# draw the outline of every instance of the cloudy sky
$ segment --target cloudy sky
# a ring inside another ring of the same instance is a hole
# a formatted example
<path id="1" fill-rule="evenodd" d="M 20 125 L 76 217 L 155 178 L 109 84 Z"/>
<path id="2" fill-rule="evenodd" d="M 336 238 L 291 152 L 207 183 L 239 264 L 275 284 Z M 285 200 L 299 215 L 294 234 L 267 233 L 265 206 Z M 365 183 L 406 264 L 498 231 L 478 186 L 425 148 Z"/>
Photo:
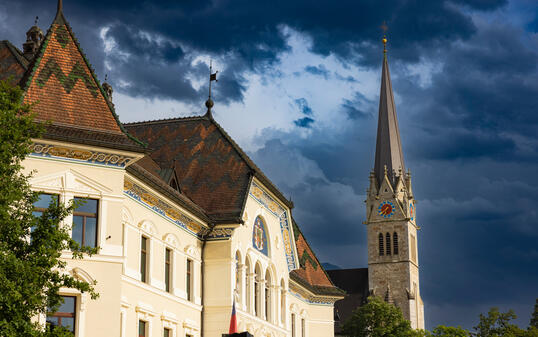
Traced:
<path id="1" fill-rule="evenodd" d="M 492 306 L 515 309 L 520 326 L 527 326 L 538 291 L 538 142 L 538 6 L 535 0 L 427 0 L 382 0 L 208 1 L 64 0 L 64 12 L 101 80 L 107 74 L 115 90 L 114 99 L 121 121 L 126 122 L 201 114 L 206 97 L 209 59 L 219 71 L 219 81 L 214 87 L 215 117 L 277 185 L 295 202 L 294 215 L 321 261 L 347 268 L 366 266 L 364 196 L 373 162 L 382 52 L 380 25 L 387 21 L 389 58 L 406 164 L 412 171 L 420 230 L 419 247 L 422 292 L 428 329 L 438 324 L 471 326 Z M 36 15 L 43 30 L 49 27 L 56 10 L 56 0 L 0 0 L 0 37 L 21 46 Z"/>

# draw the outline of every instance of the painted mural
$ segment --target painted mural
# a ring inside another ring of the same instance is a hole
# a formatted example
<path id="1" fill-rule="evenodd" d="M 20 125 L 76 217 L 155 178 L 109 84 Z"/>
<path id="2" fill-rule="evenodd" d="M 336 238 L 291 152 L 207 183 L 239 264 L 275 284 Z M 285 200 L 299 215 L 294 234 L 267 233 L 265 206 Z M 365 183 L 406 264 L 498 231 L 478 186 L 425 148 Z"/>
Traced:
<path id="1" fill-rule="evenodd" d="M 255 220 L 254 224 L 253 229 L 252 243 L 254 248 L 261 253 L 268 256 L 268 242 L 267 237 L 266 226 L 262 218 L 258 216 Z"/>

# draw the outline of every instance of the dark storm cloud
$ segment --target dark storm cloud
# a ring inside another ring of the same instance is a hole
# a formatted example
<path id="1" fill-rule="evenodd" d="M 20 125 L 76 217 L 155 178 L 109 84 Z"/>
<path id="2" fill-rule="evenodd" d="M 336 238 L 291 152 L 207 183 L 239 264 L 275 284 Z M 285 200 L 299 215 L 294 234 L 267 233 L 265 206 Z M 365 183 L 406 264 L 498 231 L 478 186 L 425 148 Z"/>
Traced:
<path id="1" fill-rule="evenodd" d="M 365 97 L 362 93 L 356 92 L 352 100 L 348 99 L 344 99 L 341 107 L 347 116 L 351 119 L 355 119 L 372 118 L 374 115 L 374 102 Z"/>
<path id="2" fill-rule="evenodd" d="M 312 123 L 314 122 L 314 119 L 307 117 L 303 117 L 305 118 L 301 118 L 294 121 L 294 124 L 299 127 L 306 128 L 310 128 Z"/>
<path id="3" fill-rule="evenodd" d="M 296 99 L 295 102 L 297 106 L 300 110 L 300 112 L 304 114 L 304 115 L 311 116 L 313 115 L 313 112 L 308 102 L 305 98 L 298 98 L 300 99 Z"/>
<path id="4" fill-rule="evenodd" d="M 470 328 L 478 323 L 478 314 L 486 312 L 492 306 L 517 309 L 521 327 L 527 325 L 536 293 L 538 270 L 528 267 L 538 265 L 538 252 L 535 243 L 538 238 L 538 215 L 535 204 L 538 199 L 538 114 L 537 50 L 521 28 L 505 22 L 481 23 L 466 41 L 447 45 L 440 52 L 434 51 L 428 60 L 438 65 L 425 85 L 419 85 L 419 80 L 408 72 L 406 63 L 397 55 L 399 51 L 389 50 L 393 77 L 393 87 L 401 100 L 397 104 L 406 163 L 412 170 L 415 195 L 418 199 L 417 212 L 420 227 L 421 284 L 429 328 L 437 324 L 460 325 Z M 279 145 L 281 152 L 290 151 L 314 164 L 324 177 L 323 184 L 306 178 L 284 187 L 284 191 L 293 193 L 296 207 L 294 213 L 309 240 L 324 261 L 348 267 L 365 266 L 356 252 L 353 258 L 332 253 L 340 243 L 349 245 L 349 233 L 361 247 L 365 244 L 364 229 L 359 226 L 364 217 L 361 201 L 354 205 L 360 212 L 353 212 L 355 217 L 340 217 L 338 206 L 322 207 L 321 202 L 329 203 L 329 197 L 312 206 L 313 195 L 320 195 L 315 186 L 324 186 L 326 195 L 333 195 L 327 190 L 338 190 L 341 184 L 353 189 L 338 200 L 360 200 L 368 184 L 367 174 L 373 164 L 377 102 L 367 100 L 360 94 L 343 101 L 340 111 L 348 117 L 348 127 L 345 132 L 338 130 L 337 141 L 329 143 L 325 140 L 334 138 L 330 129 L 316 130 L 306 139 L 289 135 L 277 135 L 287 143 Z M 270 157 L 272 142 L 256 154 L 263 170 Z M 282 175 L 290 170 L 269 167 L 269 177 Z M 336 222 L 340 231 L 336 234 L 328 224 Z M 310 186 L 312 190 L 302 192 L 300 186 Z M 492 8 L 483 1 L 482 8 Z"/>
<path id="5" fill-rule="evenodd" d="M 105 57 L 99 36 L 99 28 L 110 27 L 107 35 L 119 44 L 109 57 L 116 87 L 130 95 L 181 99 L 188 102 L 204 101 L 208 85 L 195 90 L 189 78 L 206 79 L 209 71 L 204 63 L 192 61 L 201 53 L 219 57 L 227 68 L 220 74 L 216 93 L 223 102 L 240 100 L 247 85 L 243 74 L 248 70 L 279 75 L 273 66 L 278 53 L 290 49 L 279 25 L 287 25 L 312 38 L 312 51 L 325 55 L 334 54 L 345 64 L 358 63 L 380 70 L 379 39 L 381 22 L 386 20 L 389 27 L 389 57 L 395 90 L 400 100 L 397 107 L 406 163 L 413 173 L 413 189 L 418 200 L 417 215 L 421 227 L 419 243 L 422 294 L 426 304 L 426 319 L 430 328 L 437 324 L 462 325 L 469 328 L 476 324 L 478 314 L 493 306 L 521 309 L 519 323 L 525 326 L 536 294 L 538 255 L 535 243 L 538 237 L 538 215 L 535 207 L 538 196 L 538 82 L 536 45 L 524 31 L 537 32 L 538 16 L 521 28 L 509 24 L 515 21 L 505 12 L 500 13 L 502 20 L 478 20 L 475 26 L 468 13 L 490 12 L 504 5 L 506 1 L 326 1 L 236 1 L 232 2 L 172 1 L 149 2 L 123 1 L 81 1 L 64 3 L 65 12 L 91 61 L 102 76 Z M 298 107 L 301 114 L 292 132 L 264 132 L 260 148 L 251 157 L 295 203 L 294 215 L 320 259 L 345 267 L 366 267 L 365 233 L 363 201 L 373 163 L 378 100 L 369 100 L 361 93 L 344 99 L 331 113 L 345 115 L 345 125 L 335 128 L 311 127 L 309 135 L 298 137 L 297 128 L 311 125 L 308 109 Z M 36 14 L 41 16 L 41 27 L 46 27 L 52 19 L 56 1 L 27 1 L 13 4 L 0 0 L 0 4 L 8 11 L 5 36 L 20 45 Z M 425 85 L 420 86 L 417 77 L 409 74 L 406 66 L 423 59 L 439 65 Z M 320 65 L 302 69 L 314 75 L 331 77 Z M 163 39 L 147 39 L 146 33 Z"/>
<path id="6" fill-rule="evenodd" d="M 326 68 L 324 65 L 320 65 L 316 66 L 309 66 L 305 67 L 305 71 L 313 75 L 317 75 L 321 76 L 326 79 L 328 78 L 330 73 Z"/>
<path id="7" fill-rule="evenodd" d="M 310 36 L 313 42 L 312 50 L 323 55 L 334 54 L 342 58 L 353 59 L 369 65 L 377 65 L 378 59 L 371 54 L 359 53 L 365 45 L 378 44 L 381 23 L 385 20 L 390 28 L 391 46 L 400 59 L 408 61 L 417 61 L 425 48 L 432 48 L 457 39 L 466 39 L 476 30 L 469 16 L 452 2 L 441 0 L 421 2 L 415 1 L 340 1 L 320 0 L 314 4 L 310 1 L 192 1 L 92 1 L 65 2 L 64 12 L 78 34 L 82 27 L 95 29 L 93 34 L 84 33 L 81 37 L 83 45 L 90 55 L 98 71 L 102 73 L 103 49 L 97 37 L 97 30 L 106 26 L 111 26 L 108 34 L 119 42 L 118 51 L 129 51 L 134 54 L 137 67 L 148 69 L 139 75 L 131 75 L 135 67 L 125 62 L 114 64 L 114 81 L 127 80 L 130 84 L 119 89 L 131 95 L 152 97 L 160 89 L 163 97 L 192 100 L 194 95 L 203 96 L 202 92 L 186 87 L 190 82 L 183 77 L 190 72 L 189 55 L 185 55 L 185 50 L 170 41 L 177 42 L 195 51 L 225 58 L 224 62 L 232 61 L 234 68 L 229 68 L 227 74 L 229 78 L 216 89 L 226 95 L 226 100 L 241 100 L 244 89 L 241 74 L 246 70 L 256 70 L 268 63 L 274 62 L 278 53 L 288 49 L 286 38 L 279 29 L 280 24 L 286 25 Z M 1 0 L 0 4 L 5 4 L 10 18 L 17 18 L 8 24 L 19 28 L 19 37 L 7 36 L 22 43 L 23 33 L 36 14 L 42 17 L 41 26 L 47 26 L 51 19 L 55 8 L 55 1 L 26 0 L 18 7 Z M 490 10 L 503 5 L 504 1 L 465 1 L 465 9 Z M 157 76 L 150 73 L 167 67 L 179 77 L 178 90 L 166 89 L 176 77 L 172 76 Z M 169 41 L 162 44 L 142 38 L 140 31 L 158 35 Z"/>

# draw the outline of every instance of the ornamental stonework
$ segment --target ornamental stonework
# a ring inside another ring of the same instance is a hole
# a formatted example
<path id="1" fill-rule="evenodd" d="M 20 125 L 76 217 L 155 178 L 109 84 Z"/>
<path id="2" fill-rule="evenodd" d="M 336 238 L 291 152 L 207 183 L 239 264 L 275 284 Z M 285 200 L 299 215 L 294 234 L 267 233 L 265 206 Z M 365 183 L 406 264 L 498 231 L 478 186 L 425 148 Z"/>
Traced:
<path id="1" fill-rule="evenodd" d="M 203 235 L 203 231 L 204 227 L 199 223 L 168 203 L 164 201 L 156 195 L 150 192 L 141 186 L 128 179 L 124 179 L 124 193 L 143 204 L 154 211 L 158 213 L 177 225 L 198 236 Z"/>
<path id="2" fill-rule="evenodd" d="M 31 156 L 40 157 L 65 159 L 84 162 L 92 164 L 99 164 L 124 168 L 134 157 L 130 157 L 122 155 L 107 153 L 99 151 L 94 151 L 56 145 L 41 143 L 34 143 L 31 147 Z"/>

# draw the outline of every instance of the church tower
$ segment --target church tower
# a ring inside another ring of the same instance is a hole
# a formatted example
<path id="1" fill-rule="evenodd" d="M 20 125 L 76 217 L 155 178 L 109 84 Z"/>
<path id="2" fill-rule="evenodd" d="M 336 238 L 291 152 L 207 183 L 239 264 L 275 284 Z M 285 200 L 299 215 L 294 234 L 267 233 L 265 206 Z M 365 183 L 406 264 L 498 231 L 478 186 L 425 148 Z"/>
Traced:
<path id="1" fill-rule="evenodd" d="M 402 310 L 404 317 L 410 321 L 413 329 L 424 329 L 424 313 L 419 284 L 419 267 L 417 247 L 417 232 L 419 228 L 416 223 L 415 206 L 411 183 L 411 173 L 405 171 L 404 160 L 388 64 L 386 46 L 387 39 L 383 37 L 384 49 L 381 84 L 377 136 L 374 170 L 370 173 L 370 182 L 366 202 L 367 208 L 366 217 L 368 248 L 368 279 L 370 293 L 394 304 Z"/>

